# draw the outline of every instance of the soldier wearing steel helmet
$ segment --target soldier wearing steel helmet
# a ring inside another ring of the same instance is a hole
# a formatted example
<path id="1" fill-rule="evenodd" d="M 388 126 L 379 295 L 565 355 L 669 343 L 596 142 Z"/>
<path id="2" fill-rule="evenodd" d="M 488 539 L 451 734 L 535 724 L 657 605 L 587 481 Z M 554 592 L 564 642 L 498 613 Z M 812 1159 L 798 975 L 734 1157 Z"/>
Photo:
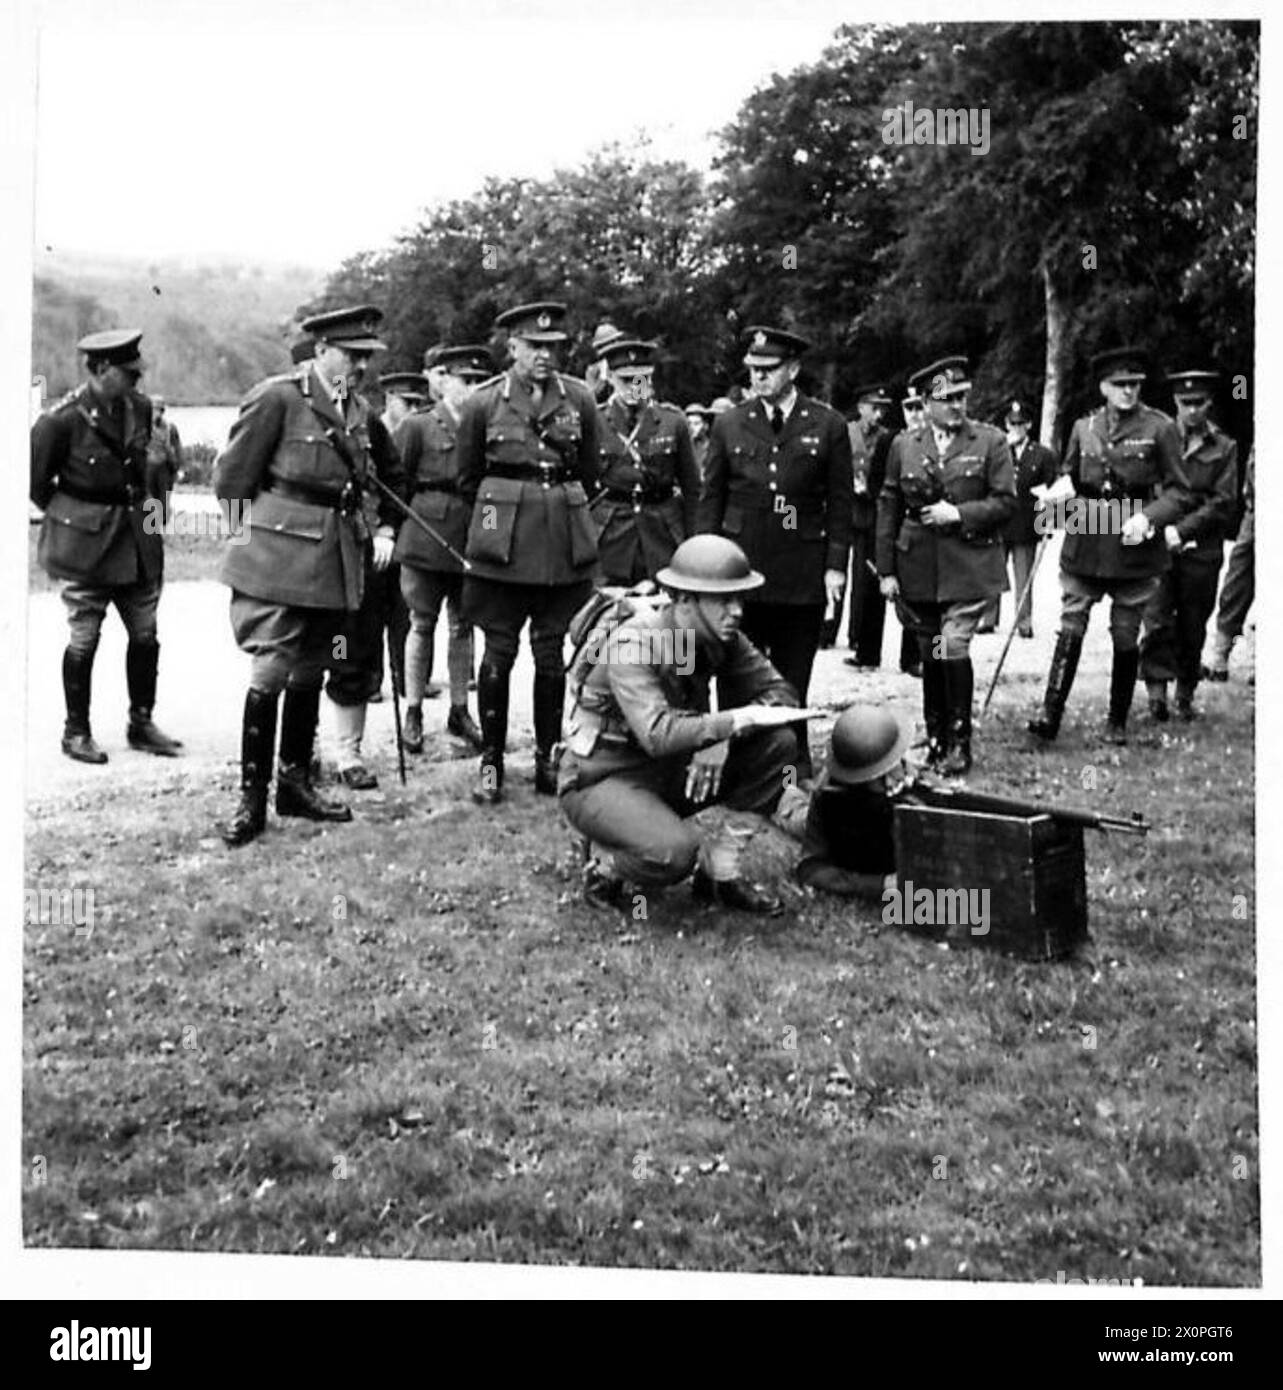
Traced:
<path id="1" fill-rule="evenodd" d="M 596 404 L 584 383 L 556 372 L 556 356 L 566 339 L 564 303 L 543 302 L 518 306 L 498 316 L 496 326 L 507 330 L 512 364 L 508 371 L 477 388 L 463 406 L 457 434 L 459 492 L 473 508 L 465 552 L 470 568 L 463 581 L 464 618 L 484 630 L 485 648 L 478 676 L 479 713 L 483 745 L 474 800 L 489 805 L 502 800 L 508 725 L 509 682 L 522 630 L 528 622 L 534 663 L 535 789 L 538 794 L 557 794 L 553 751 L 559 737 L 565 686 L 564 645 L 569 622 L 591 593 L 598 543 L 587 502 L 599 479 L 599 422 Z"/>
<path id="2" fill-rule="evenodd" d="M 795 873 L 802 884 L 836 894 L 880 900 L 887 887 L 894 887 L 893 799 L 904 783 L 903 760 L 910 741 L 910 731 L 890 710 L 869 706 L 852 706 L 840 715 L 832 730 L 827 760 L 812 789 L 802 830 L 802 856 Z"/>
<path id="3" fill-rule="evenodd" d="M 93 740 L 90 723 L 92 672 L 103 619 L 114 604 L 127 629 L 126 670 L 129 696 L 128 743 L 133 748 L 163 756 L 176 756 L 182 744 L 159 731 L 152 718 L 160 653 L 156 618 L 163 577 L 163 500 L 148 494 L 148 443 L 152 429 L 152 403 L 136 389 L 144 368 L 140 353 L 141 331 L 113 329 L 87 335 L 76 346 L 85 358 L 87 381 L 39 418 L 31 430 L 30 499 L 45 512 L 37 556 L 50 577 L 64 581 L 61 596 L 69 618 L 69 640 L 61 664 L 67 715 L 61 749 L 71 759 L 91 764 L 107 763 L 107 754 Z"/>
<path id="4" fill-rule="evenodd" d="M 696 896 L 748 911 L 775 912 L 779 903 L 749 880 L 742 858 L 742 828 L 730 824 L 704 841 L 689 817 L 715 802 L 735 810 L 770 815 L 785 785 L 785 769 L 796 761 L 796 737 L 789 725 L 799 716 L 794 689 L 740 631 L 745 597 L 765 582 L 736 544 L 724 538 L 701 534 L 685 541 L 656 577 L 669 596 L 638 606 L 597 647 L 579 681 L 572 670 L 559 783 L 562 810 L 572 825 L 597 845 L 602 856 L 589 867 L 585 895 L 597 905 L 625 902 L 630 890 L 674 884 L 694 871 Z M 710 713 L 710 683 L 717 680 L 718 713 Z"/>

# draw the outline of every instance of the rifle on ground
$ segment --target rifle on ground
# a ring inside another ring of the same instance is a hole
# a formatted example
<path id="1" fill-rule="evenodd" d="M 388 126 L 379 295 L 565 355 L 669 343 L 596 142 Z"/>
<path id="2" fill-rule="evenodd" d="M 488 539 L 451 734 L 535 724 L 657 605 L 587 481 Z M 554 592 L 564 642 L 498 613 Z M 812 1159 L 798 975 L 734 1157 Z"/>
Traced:
<path id="1" fill-rule="evenodd" d="M 1146 835 L 1151 827 L 1139 812 L 1132 812 L 1128 818 L 1099 814 L 1081 809 L 1021 800 L 938 783 L 919 775 L 905 787 L 906 798 L 944 809 L 1026 817 L 1048 815 L 1063 823 L 1106 832 L 1140 835 Z"/>

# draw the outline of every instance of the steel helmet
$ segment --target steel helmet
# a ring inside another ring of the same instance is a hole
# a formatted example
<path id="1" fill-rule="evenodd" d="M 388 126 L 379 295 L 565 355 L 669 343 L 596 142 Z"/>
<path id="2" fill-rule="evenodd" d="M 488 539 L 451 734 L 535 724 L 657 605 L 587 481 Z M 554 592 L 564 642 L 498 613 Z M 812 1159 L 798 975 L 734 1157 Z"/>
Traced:
<path id="1" fill-rule="evenodd" d="M 658 572 L 656 581 L 668 589 L 693 593 L 728 594 L 744 592 L 761 587 L 765 582 L 764 576 L 752 568 L 743 550 L 729 539 L 712 534 L 700 534 L 683 541 L 674 551 L 669 565 Z"/>
<path id="2" fill-rule="evenodd" d="M 827 770 L 829 780 L 848 785 L 865 783 L 883 775 L 901 760 L 910 741 L 910 733 L 888 709 L 866 706 L 852 706 L 841 714 L 832 729 Z"/>

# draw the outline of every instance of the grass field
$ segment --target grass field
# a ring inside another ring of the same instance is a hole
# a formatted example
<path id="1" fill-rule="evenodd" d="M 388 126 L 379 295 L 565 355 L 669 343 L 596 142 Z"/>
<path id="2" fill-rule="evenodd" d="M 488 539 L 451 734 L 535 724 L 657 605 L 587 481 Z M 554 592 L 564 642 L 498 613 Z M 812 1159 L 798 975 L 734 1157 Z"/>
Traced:
<path id="1" fill-rule="evenodd" d="M 25 953 L 24 1223 L 28 1245 L 297 1253 L 1021 1281 L 1065 1277 L 1165 1285 L 1251 1285 L 1259 1282 L 1251 698 L 1240 683 L 1220 690 L 1214 719 L 1139 730 L 1126 750 L 1097 743 L 1086 718 L 1102 714 L 1100 682 L 1075 694 L 1075 721 L 1050 752 L 1030 753 L 1013 717 L 988 732 L 973 785 L 1150 817 L 1148 840 L 1087 834 L 1092 944 L 1076 962 L 1034 966 L 978 949 L 948 949 L 879 922 L 879 911 L 797 893 L 785 918 L 769 922 L 696 908 L 684 887 L 649 901 L 646 919 L 596 913 L 576 901 L 577 846 L 552 805 L 523 783 L 530 749 L 514 754 L 511 802 L 486 812 L 466 801 L 472 761 L 414 762 L 410 787 L 355 799 L 358 821 L 329 829 L 275 821 L 254 847 L 229 853 L 210 830 L 234 799 L 230 767 L 216 785 L 178 769 L 162 787 L 125 798 L 110 785 L 29 809 L 28 883 L 95 889 L 93 930 L 29 925 Z"/>

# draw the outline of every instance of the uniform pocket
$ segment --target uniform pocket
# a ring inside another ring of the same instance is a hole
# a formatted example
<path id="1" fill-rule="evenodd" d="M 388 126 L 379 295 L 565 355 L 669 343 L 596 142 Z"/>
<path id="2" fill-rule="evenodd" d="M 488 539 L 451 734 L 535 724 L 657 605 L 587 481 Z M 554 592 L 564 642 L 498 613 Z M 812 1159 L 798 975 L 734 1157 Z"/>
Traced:
<path id="1" fill-rule="evenodd" d="M 487 428 L 486 437 L 486 458 L 490 463 L 519 466 L 529 463 L 531 449 L 523 430 L 515 426 L 492 425 Z"/>
<path id="2" fill-rule="evenodd" d="M 269 491 L 261 493 L 253 499 L 247 513 L 248 528 L 252 542 L 255 532 L 270 536 L 276 535 L 319 544 L 324 537 L 328 519 L 333 513 L 327 508 L 293 500 Z"/>
<path id="3" fill-rule="evenodd" d="M 106 505 L 70 497 L 63 493 L 55 493 L 46 510 L 46 517 L 54 526 L 67 527 L 84 534 L 95 534 L 103 530 L 110 513 Z"/>
<path id="4" fill-rule="evenodd" d="M 412 508 L 413 512 L 428 521 L 440 521 L 446 518 L 450 505 L 450 495 L 440 491 L 425 491 L 414 498 Z"/>
<path id="5" fill-rule="evenodd" d="M 592 563 L 598 558 L 597 529 L 589 512 L 585 490 L 578 481 L 565 484 L 564 491 L 567 508 L 571 547 L 571 561 L 573 567 L 578 568 Z"/>
<path id="6" fill-rule="evenodd" d="M 945 480 L 944 494 L 946 499 L 955 504 L 981 500 L 986 495 L 987 485 L 983 460 L 963 460 L 955 470 L 951 470 Z"/>
<path id="7" fill-rule="evenodd" d="M 467 558 L 491 564 L 506 565 L 510 563 L 515 525 L 522 495 L 523 484 L 517 479 L 486 477 L 477 496 L 469 527 L 466 551 Z"/>

